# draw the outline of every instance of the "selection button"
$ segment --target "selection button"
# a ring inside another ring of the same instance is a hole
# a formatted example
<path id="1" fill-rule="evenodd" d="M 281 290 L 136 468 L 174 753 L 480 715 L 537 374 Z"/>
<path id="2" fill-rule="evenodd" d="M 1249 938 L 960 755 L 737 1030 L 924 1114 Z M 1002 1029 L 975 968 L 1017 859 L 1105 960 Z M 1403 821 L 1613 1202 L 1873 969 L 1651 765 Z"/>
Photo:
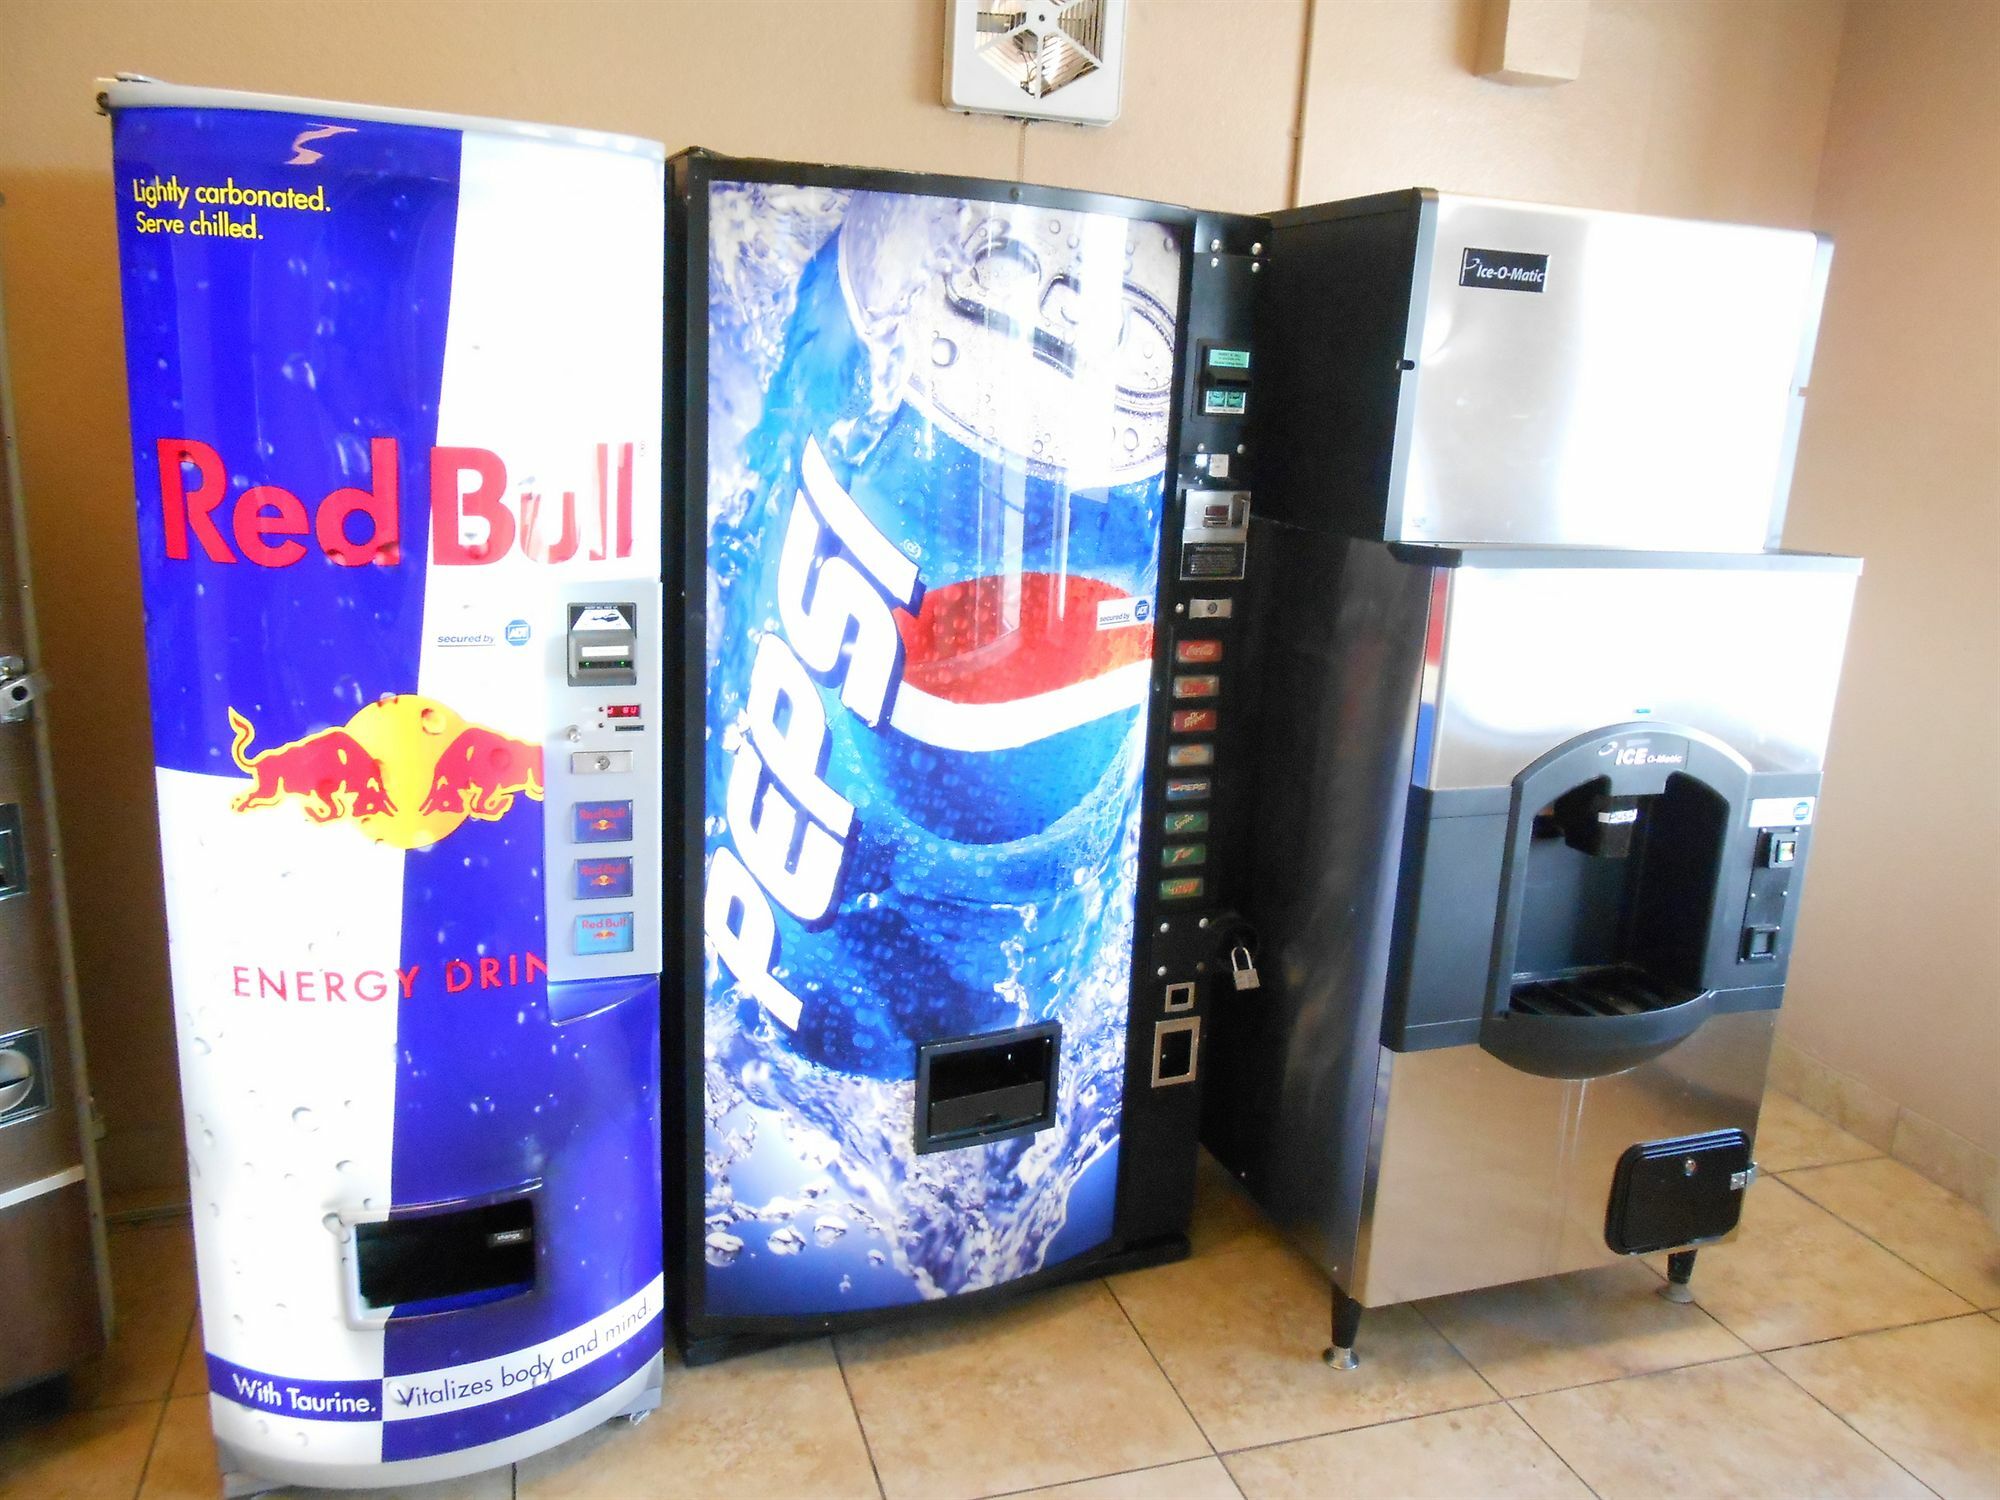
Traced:
<path id="1" fill-rule="evenodd" d="M 572 939 L 574 952 L 578 955 L 631 953 L 634 947 L 634 921 L 632 912 L 615 912 L 611 913 L 578 915 L 574 920 Z"/>
<path id="2" fill-rule="evenodd" d="M 1192 843 L 1166 846 L 1161 851 L 1161 862 L 1164 867 L 1172 868 L 1206 864 L 1206 844 Z"/>
<path id="3" fill-rule="evenodd" d="M 1209 813 L 1205 810 L 1168 811 L 1163 817 L 1163 831 L 1169 836 L 1179 836 L 1204 833 L 1209 829 Z"/>
<path id="4" fill-rule="evenodd" d="M 1213 708 L 1180 709 L 1172 711 L 1170 728 L 1173 734 L 1207 733 L 1215 731 L 1218 725 L 1218 711 Z"/>
<path id="5" fill-rule="evenodd" d="M 1200 898 L 1205 892 L 1205 881 L 1202 877 L 1184 876 L 1162 880 L 1159 884 L 1159 894 L 1162 900 L 1182 900 Z"/>
<path id="6" fill-rule="evenodd" d="M 1210 778 L 1170 778 L 1165 785 L 1165 796 L 1167 801 L 1174 802 L 1207 800 L 1212 794 L 1212 782 Z"/>
<path id="7" fill-rule="evenodd" d="M 578 859 L 574 863 L 574 898 L 578 900 L 593 900 L 629 897 L 633 892 L 633 859 L 629 856 Z"/>
<path id="8" fill-rule="evenodd" d="M 633 838 L 633 802 L 627 800 L 583 801 L 572 804 L 572 839 L 577 843 L 624 842 Z"/>
<path id="9" fill-rule="evenodd" d="M 1167 764 L 1174 768 L 1202 767 L 1213 765 L 1215 757 L 1213 744 L 1206 742 L 1171 745 L 1167 751 Z"/>
<path id="10" fill-rule="evenodd" d="M 1212 664 L 1222 660 L 1224 643 L 1219 639 L 1206 638 L 1181 640 L 1175 643 L 1175 661 L 1182 664 Z"/>
<path id="11" fill-rule="evenodd" d="M 1172 696 L 1177 699 L 1209 698 L 1219 695 L 1220 677 L 1213 674 L 1176 674 L 1173 679 Z"/>

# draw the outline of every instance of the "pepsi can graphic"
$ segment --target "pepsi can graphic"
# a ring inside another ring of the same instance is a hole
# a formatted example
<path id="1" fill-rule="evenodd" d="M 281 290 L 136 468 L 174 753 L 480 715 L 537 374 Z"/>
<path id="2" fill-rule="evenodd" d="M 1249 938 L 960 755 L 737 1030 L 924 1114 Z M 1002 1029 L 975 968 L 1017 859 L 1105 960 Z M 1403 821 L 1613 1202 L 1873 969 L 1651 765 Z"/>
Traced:
<path id="1" fill-rule="evenodd" d="M 641 731 L 616 735 L 623 777 L 573 775 L 577 754 L 613 739 L 563 666 L 572 612 L 608 602 L 657 623 L 663 152 L 641 141 L 123 82 L 110 95 L 156 780 L 208 1386 L 220 1456 L 233 1481 L 396 1486 L 503 1464 L 656 1399 L 662 1348 L 658 1037 L 658 660 L 649 646 L 619 704 Z M 623 839 L 578 843 L 575 805 L 620 803 Z"/>
<path id="2" fill-rule="evenodd" d="M 825 1315 L 912 1303 L 997 1286 L 1105 1246 L 1114 1230 L 1165 465 L 1179 347 L 1185 244 L 1177 226 L 1119 214 L 914 192 L 713 179 L 704 183 L 708 285 L 703 732 L 703 1310 L 708 1316 Z M 1017 1128 L 982 1132 L 935 1089 L 943 1069 L 918 1065 L 984 1039 L 1008 1065 L 1046 1050 L 1045 1107 Z"/>

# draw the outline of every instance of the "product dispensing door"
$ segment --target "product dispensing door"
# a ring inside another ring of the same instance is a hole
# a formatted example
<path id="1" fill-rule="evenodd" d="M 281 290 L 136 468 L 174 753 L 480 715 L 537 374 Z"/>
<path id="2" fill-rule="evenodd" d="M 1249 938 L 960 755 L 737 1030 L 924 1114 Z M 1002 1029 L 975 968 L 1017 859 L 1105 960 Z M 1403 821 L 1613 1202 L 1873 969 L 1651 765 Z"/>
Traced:
<path id="1" fill-rule="evenodd" d="M 1208 859 L 1218 766 L 1213 733 L 1248 510 L 1243 427 L 1251 367 L 1245 319 L 1254 233 L 1177 208 L 1013 185 L 693 155 L 675 161 L 677 312 L 686 319 L 685 1010 L 679 1183 L 669 1191 L 684 1346 L 691 1358 L 963 1297 L 1185 1253 L 1210 958 L 1195 939 L 1223 878 Z M 1163 567 L 1163 545 L 1207 489 L 1224 518 L 1206 587 Z M 1214 380 L 1196 378 L 1196 339 L 1225 351 Z"/>
<path id="2" fill-rule="evenodd" d="M 654 144 L 603 135 L 123 82 L 110 88 L 158 796 L 210 1406 L 229 1487 L 404 1485 L 504 1464 L 657 1401 L 662 1359 L 658 1064 L 663 734 L 659 512 L 664 151 Z"/>

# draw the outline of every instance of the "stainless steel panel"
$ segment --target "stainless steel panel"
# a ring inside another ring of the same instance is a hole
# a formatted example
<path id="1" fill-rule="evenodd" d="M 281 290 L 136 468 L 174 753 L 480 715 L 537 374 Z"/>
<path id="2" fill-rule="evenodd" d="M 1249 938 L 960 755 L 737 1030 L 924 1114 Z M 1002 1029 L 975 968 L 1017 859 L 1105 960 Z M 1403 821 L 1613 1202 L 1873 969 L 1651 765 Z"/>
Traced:
<path id="1" fill-rule="evenodd" d="M 1471 556 L 1448 575 L 1445 629 L 1435 681 L 1427 684 L 1428 736 L 1415 779 L 1433 789 L 1505 785 L 1534 758 L 1574 736 L 1610 725 L 1650 719 L 1698 728 L 1721 740 L 1759 771 L 1817 772 L 1823 763 L 1856 581 L 1855 571 L 1797 569 L 1776 558 L 1769 567 L 1481 567 Z"/>
<path id="2" fill-rule="evenodd" d="M 1408 355 L 1416 367 L 1405 383 L 1391 500 L 1392 537 L 1413 541 L 1563 544 L 1658 550 L 1756 552 L 1778 542 L 1830 247 L 1811 233 L 1536 206 L 1440 194 L 1423 214 Z M 1477 249 L 1546 254 L 1549 266 L 1540 292 L 1459 285 L 1465 253 Z"/>
<path id="3" fill-rule="evenodd" d="M 1575 1270 L 1620 1259 L 1604 1242 L 1604 1224 L 1614 1168 L 1626 1148 L 1639 1142 L 1735 1126 L 1754 1136 L 1776 1020 L 1775 1010 L 1717 1016 L 1672 1051 L 1625 1073 L 1592 1080 L 1547 1079 L 1518 1072 L 1474 1045 L 1394 1055 L 1385 1051 L 1386 1088 L 1377 1101 L 1377 1141 L 1370 1167 L 1371 1197 L 1352 1278 L 1334 1272 L 1349 1295 L 1372 1307 Z"/>

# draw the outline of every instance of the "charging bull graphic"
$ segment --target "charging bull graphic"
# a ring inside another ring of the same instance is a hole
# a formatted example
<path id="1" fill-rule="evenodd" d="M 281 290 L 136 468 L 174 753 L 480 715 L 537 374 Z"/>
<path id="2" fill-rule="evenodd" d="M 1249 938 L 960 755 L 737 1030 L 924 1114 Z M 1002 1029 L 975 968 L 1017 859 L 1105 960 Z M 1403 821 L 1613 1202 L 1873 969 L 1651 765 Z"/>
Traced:
<path id="1" fill-rule="evenodd" d="M 434 845 L 468 820 L 497 821 L 511 810 L 519 796 L 543 800 L 543 752 L 541 746 L 468 721 L 447 706 L 416 694 L 388 695 L 357 712 L 344 727 L 330 727 L 254 754 L 249 753 L 255 732 L 251 721 L 231 707 L 231 757 L 252 783 L 231 801 L 238 813 L 295 802 L 316 825 L 349 820 L 374 840 L 409 850 Z"/>

